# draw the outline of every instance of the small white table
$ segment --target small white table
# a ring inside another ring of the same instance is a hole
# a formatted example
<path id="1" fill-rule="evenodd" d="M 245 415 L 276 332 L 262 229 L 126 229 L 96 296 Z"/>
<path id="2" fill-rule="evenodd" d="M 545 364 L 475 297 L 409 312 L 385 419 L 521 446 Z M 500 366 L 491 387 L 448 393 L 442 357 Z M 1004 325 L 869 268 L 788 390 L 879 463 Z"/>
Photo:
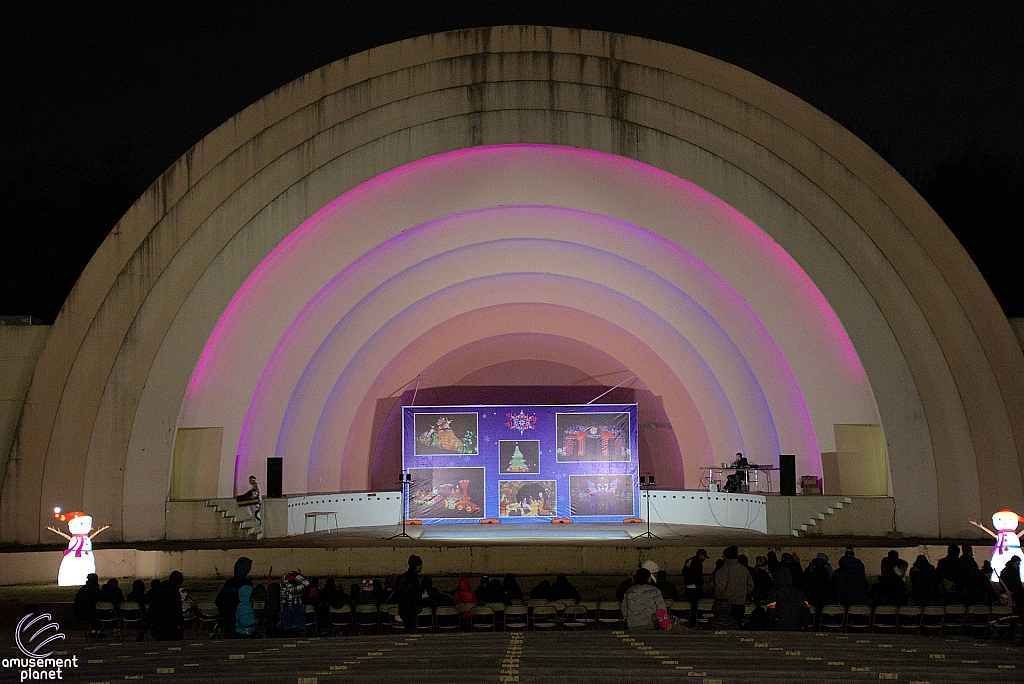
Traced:
<path id="1" fill-rule="evenodd" d="M 326 522 L 328 526 L 328 533 L 333 529 L 340 529 L 337 517 L 337 512 L 333 511 L 312 511 L 305 513 L 304 533 L 308 533 L 308 525 L 312 517 L 313 523 L 313 532 L 317 531 L 317 519 L 322 516 L 326 518 Z M 331 527 L 331 520 L 332 516 L 334 520 L 334 528 Z"/>

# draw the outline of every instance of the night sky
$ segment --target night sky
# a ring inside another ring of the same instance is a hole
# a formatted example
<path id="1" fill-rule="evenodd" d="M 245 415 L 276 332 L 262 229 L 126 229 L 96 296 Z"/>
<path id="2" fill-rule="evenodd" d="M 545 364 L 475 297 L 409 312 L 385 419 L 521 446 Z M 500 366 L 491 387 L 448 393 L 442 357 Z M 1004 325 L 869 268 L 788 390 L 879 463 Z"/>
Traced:
<path id="1" fill-rule="evenodd" d="M 51 323 L 88 260 L 122 214 L 172 162 L 219 124 L 281 85 L 339 58 L 404 38 L 451 29 L 504 24 L 540 24 L 617 31 L 677 44 L 740 66 L 803 98 L 848 128 L 875 149 L 923 194 L 968 249 L 1009 316 L 1024 316 L 1024 294 L 1020 276 L 1024 237 L 1024 4 L 1018 0 L 979 3 L 906 0 L 879 2 L 796 2 L 726 1 L 594 2 L 514 0 L 509 2 L 315 2 L 270 4 L 246 2 L 85 4 L 44 7 L 7 15 L 0 31 L 0 217 L 0 315 L 32 315 Z"/>

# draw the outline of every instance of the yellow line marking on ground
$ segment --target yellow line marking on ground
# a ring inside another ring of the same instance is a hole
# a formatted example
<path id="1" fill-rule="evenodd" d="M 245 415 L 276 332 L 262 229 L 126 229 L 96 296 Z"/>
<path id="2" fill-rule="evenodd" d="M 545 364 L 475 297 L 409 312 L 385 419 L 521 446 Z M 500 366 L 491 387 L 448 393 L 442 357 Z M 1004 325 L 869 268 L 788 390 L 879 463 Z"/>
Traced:
<path id="1" fill-rule="evenodd" d="M 898 673 L 880 672 L 879 675 L 879 680 L 898 680 Z"/>
<path id="2" fill-rule="evenodd" d="M 156 671 L 157 674 L 174 674 L 174 667 L 165 667 L 163 668 L 157 668 Z"/>

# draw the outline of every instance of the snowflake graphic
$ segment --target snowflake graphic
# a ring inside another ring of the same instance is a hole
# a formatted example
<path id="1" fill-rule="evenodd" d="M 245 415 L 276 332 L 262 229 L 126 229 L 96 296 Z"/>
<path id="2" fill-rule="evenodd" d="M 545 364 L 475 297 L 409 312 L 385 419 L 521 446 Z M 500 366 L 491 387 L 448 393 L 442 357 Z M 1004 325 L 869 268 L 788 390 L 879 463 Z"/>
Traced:
<path id="1" fill-rule="evenodd" d="M 509 429 L 514 430 L 518 430 L 522 436 L 524 431 L 535 429 L 537 415 L 526 415 L 522 409 L 518 414 L 514 414 L 510 413 L 506 414 L 509 420 L 506 424 Z"/>

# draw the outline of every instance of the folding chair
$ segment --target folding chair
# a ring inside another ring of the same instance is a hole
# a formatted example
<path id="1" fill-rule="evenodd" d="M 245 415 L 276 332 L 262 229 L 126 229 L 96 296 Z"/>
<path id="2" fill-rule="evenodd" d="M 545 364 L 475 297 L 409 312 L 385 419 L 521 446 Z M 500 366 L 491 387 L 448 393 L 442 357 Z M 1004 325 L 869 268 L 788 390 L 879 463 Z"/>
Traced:
<path id="1" fill-rule="evenodd" d="M 311 629 L 312 631 L 312 636 L 319 637 L 319 630 L 315 611 L 315 607 L 311 604 L 305 604 L 305 631 L 308 636 Z"/>
<path id="2" fill-rule="evenodd" d="M 490 602 L 485 605 L 491 608 L 494 613 L 495 630 L 499 629 L 503 623 L 503 618 L 506 605 L 502 602 Z"/>
<path id="3" fill-rule="evenodd" d="M 474 631 L 495 631 L 495 619 L 494 610 L 488 606 L 474 606 L 471 610 L 471 625 Z"/>
<path id="4" fill-rule="evenodd" d="M 434 612 L 430 607 L 424 606 L 418 616 L 417 628 L 421 632 L 426 632 L 433 631 L 434 627 Z"/>
<path id="5" fill-rule="evenodd" d="M 100 626 L 100 632 L 104 632 L 109 626 L 116 637 L 120 638 L 121 632 L 120 621 L 116 612 L 113 604 L 109 602 L 97 602 L 95 605 L 96 617 Z"/>
<path id="6" fill-rule="evenodd" d="M 945 612 L 944 606 L 924 606 L 922 609 L 922 617 L 920 631 L 923 634 L 941 634 Z"/>
<path id="7" fill-rule="evenodd" d="M 556 608 L 551 604 L 546 606 L 538 606 L 534 609 L 532 619 L 532 628 L 536 631 L 551 630 L 557 626 L 557 613 Z"/>
<path id="8" fill-rule="evenodd" d="M 859 605 L 851 605 L 847 608 L 846 623 L 846 632 L 866 632 L 870 630 L 871 626 L 872 611 L 870 605 L 857 604 Z"/>
<path id="9" fill-rule="evenodd" d="M 990 621 L 990 626 L 991 632 L 993 637 L 1014 636 L 1015 617 L 1010 606 L 999 604 L 991 606 Z M 123 605 L 122 607 L 122 616 L 123 614 Z"/>
<path id="10" fill-rule="evenodd" d="M 749 621 L 749 616 L 753 611 L 756 606 L 752 603 L 747 602 L 744 607 L 744 612 L 743 616 L 741 620 L 741 628 L 745 628 Z"/>
<path id="11" fill-rule="evenodd" d="M 574 631 L 585 627 L 587 623 L 583 621 L 587 615 L 587 611 L 585 607 L 581 606 L 570 606 L 565 609 L 563 626 L 565 629 Z"/>
<path id="12" fill-rule="evenodd" d="M 597 624 L 598 610 L 599 603 L 595 602 L 582 602 L 578 605 L 582 607 L 586 610 L 586 617 L 580 618 L 580 622 L 584 622 L 585 626 Z"/>
<path id="13" fill-rule="evenodd" d="M 692 612 L 692 605 L 690 601 L 674 601 L 668 607 L 668 611 L 671 616 L 688 622 L 690 620 Z"/>
<path id="14" fill-rule="evenodd" d="M 698 629 L 708 629 L 710 624 L 710 620 L 713 615 L 712 611 L 715 599 L 711 598 L 703 598 L 698 601 L 697 606 L 697 612 L 696 625 Z"/>
<path id="15" fill-rule="evenodd" d="M 459 613 L 455 606 L 439 606 L 434 610 L 435 624 L 436 629 L 440 631 L 458 631 L 460 627 Z"/>
<path id="16" fill-rule="evenodd" d="M 966 611 L 965 630 L 968 635 L 977 636 L 987 636 L 989 627 L 990 606 L 986 605 L 970 605 Z"/>
<path id="17" fill-rule="evenodd" d="M 378 607 L 372 604 L 360 604 L 355 606 L 354 613 L 354 623 L 357 630 L 360 634 L 365 634 L 374 633 L 378 631 Z"/>
<path id="18" fill-rule="evenodd" d="M 829 604 L 822 607 L 820 614 L 819 630 L 823 632 L 832 631 L 841 632 L 845 624 L 846 612 L 845 607 L 839 604 Z"/>
<path id="19" fill-rule="evenodd" d="M 405 627 L 403 618 L 399 615 L 397 606 L 392 606 L 388 607 L 385 619 L 379 621 L 379 625 L 382 626 L 386 624 L 392 632 L 396 633 L 405 632 Z"/>
<path id="20" fill-rule="evenodd" d="M 943 628 L 944 634 L 963 634 L 966 616 L 966 607 L 958 604 L 945 605 Z"/>
<path id="21" fill-rule="evenodd" d="M 457 603 L 456 606 L 460 615 L 461 625 L 464 629 L 468 629 L 471 625 L 472 609 L 476 605 L 471 603 Z"/>
<path id="22" fill-rule="evenodd" d="M 506 608 L 504 616 L 504 628 L 507 630 L 525 630 L 529 623 L 528 610 L 526 606 L 517 605 L 513 605 Z"/>
<path id="23" fill-rule="evenodd" d="M 331 634 L 336 635 L 340 632 L 344 633 L 350 631 L 353 626 L 353 614 L 352 609 L 349 605 L 344 605 L 339 608 L 330 607 L 329 611 Z"/>
<path id="24" fill-rule="evenodd" d="M 254 601 L 253 606 L 254 614 L 256 622 L 256 629 L 255 636 L 266 637 L 266 632 L 264 623 L 265 613 L 265 601 Z"/>
<path id="25" fill-rule="evenodd" d="M 599 602 L 598 609 L 598 622 L 601 626 L 608 627 L 616 627 L 621 625 L 621 604 L 616 601 Z"/>
<path id="26" fill-rule="evenodd" d="M 899 632 L 904 633 L 919 633 L 921 628 L 923 619 L 923 612 L 920 606 L 908 606 L 899 606 L 897 617 L 897 627 Z"/>
<path id="27" fill-rule="evenodd" d="M 121 615 L 122 629 L 126 632 L 134 630 L 144 638 L 144 618 L 141 607 L 137 602 L 123 602 L 120 607 L 121 611 Z"/>
<path id="28" fill-rule="evenodd" d="M 377 620 L 378 630 L 382 630 L 385 626 L 393 632 L 395 631 L 391 616 L 397 609 L 397 604 L 384 603 L 378 606 Z"/>
<path id="29" fill-rule="evenodd" d="M 201 602 L 198 607 L 197 622 L 200 634 L 207 634 L 212 638 L 219 628 L 219 610 L 215 603 L 211 602 Z"/>
<path id="30" fill-rule="evenodd" d="M 891 605 L 880 605 L 875 608 L 872 623 L 872 631 L 876 633 L 881 632 L 886 632 L 895 633 L 897 628 L 898 607 Z"/>

